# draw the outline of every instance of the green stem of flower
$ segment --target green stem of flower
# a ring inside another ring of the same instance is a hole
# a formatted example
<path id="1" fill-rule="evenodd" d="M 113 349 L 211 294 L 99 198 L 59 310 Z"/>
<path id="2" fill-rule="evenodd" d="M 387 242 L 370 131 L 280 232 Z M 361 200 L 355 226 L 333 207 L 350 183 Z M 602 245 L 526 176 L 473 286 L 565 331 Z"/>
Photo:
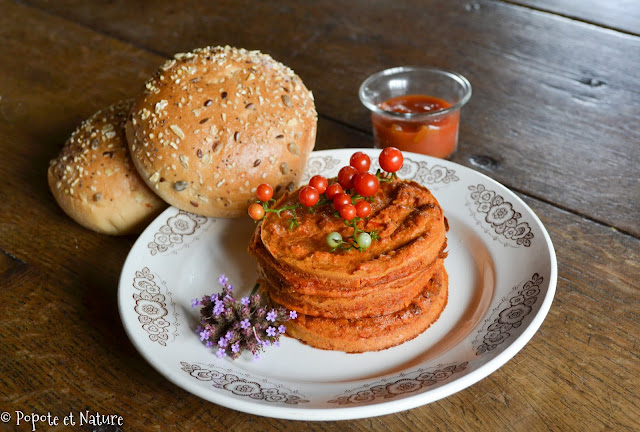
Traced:
<path id="1" fill-rule="evenodd" d="M 319 200 L 314 206 L 310 207 L 309 206 L 310 211 L 315 211 L 315 209 L 319 207 L 333 202 L 331 200 L 327 198 L 325 194 L 321 194 Z"/>
<path id="2" fill-rule="evenodd" d="M 294 228 L 299 226 L 297 219 L 296 209 L 302 206 L 301 204 L 297 204 L 283 207 L 279 209 L 275 209 L 269 208 L 268 203 L 263 203 L 263 207 L 266 213 L 270 212 L 271 213 L 276 213 L 280 219 L 281 215 L 281 212 L 289 210 L 293 215 L 289 224 L 289 228 L 290 230 Z"/>
<path id="3" fill-rule="evenodd" d="M 258 284 L 257 282 L 254 286 L 253 290 L 251 292 L 250 297 L 256 294 L 260 286 L 259 282 Z"/>
<path id="4" fill-rule="evenodd" d="M 376 176 L 380 182 L 390 182 L 397 178 L 397 177 L 396 173 L 388 173 L 379 169 L 378 169 L 376 173 Z"/>
<path id="5" fill-rule="evenodd" d="M 255 329 L 255 326 L 252 326 L 253 333 L 257 341 L 262 342 L 260 338 L 258 336 Z"/>
<path id="6" fill-rule="evenodd" d="M 296 209 L 302 206 L 300 205 L 302 204 L 295 204 L 297 205 L 286 206 L 279 209 L 277 209 L 265 208 L 265 212 L 269 212 L 276 213 L 280 218 L 280 213 L 287 210 L 291 210 L 292 212 Z M 294 212 L 294 216 L 295 218 L 295 214 Z"/>

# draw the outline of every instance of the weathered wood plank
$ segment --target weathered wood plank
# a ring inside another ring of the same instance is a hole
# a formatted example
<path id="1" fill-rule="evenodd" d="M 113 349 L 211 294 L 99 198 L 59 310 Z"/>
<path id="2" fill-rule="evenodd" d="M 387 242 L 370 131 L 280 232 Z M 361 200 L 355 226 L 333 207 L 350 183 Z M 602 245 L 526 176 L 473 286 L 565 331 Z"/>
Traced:
<path id="1" fill-rule="evenodd" d="M 636 0 L 611 0 L 607 1 L 589 0 L 562 0 L 561 2 L 552 0 L 506 0 L 508 3 L 517 4 L 524 6 L 574 19 L 591 23 L 624 32 L 636 35 L 640 35 L 640 9 Z"/>

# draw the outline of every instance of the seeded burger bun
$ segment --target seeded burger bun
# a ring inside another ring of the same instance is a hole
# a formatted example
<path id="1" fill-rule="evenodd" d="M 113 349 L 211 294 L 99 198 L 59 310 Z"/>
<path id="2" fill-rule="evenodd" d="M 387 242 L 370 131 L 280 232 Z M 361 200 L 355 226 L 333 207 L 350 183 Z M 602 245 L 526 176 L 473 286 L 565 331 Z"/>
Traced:
<path id="1" fill-rule="evenodd" d="M 177 54 L 163 65 L 147 82 L 143 94 L 135 101 L 126 126 L 126 132 L 133 160 L 143 179 L 167 202 L 181 209 L 207 216 L 230 217 L 244 215 L 249 204 L 254 201 L 257 186 L 262 183 L 271 183 L 277 194 L 296 187 L 315 142 L 317 118 L 312 94 L 293 71 L 264 53 L 228 47 L 197 48 L 194 52 Z"/>
<path id="2" fill-rule="evenodd" d="M 101 233 L 117 235 L 140 232 L 166 205 L 142 180 L 132 163 L 125 137 L 124 127 L 131 105 L 131 101 L 124 101 L 113 105 L 96 113 L 80 125 L 72 134 L 65 144 L 57 158 L 50 161 L 48 172 L 48 182 L 53 195 L 60 206 L 70 217 L 83 226 Z"/>

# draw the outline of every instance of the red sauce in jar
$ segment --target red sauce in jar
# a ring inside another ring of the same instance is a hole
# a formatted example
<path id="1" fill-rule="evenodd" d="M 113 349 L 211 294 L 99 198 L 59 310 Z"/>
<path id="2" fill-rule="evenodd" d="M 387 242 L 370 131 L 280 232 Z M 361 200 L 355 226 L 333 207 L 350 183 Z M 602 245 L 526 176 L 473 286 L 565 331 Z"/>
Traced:
<path id="1" fill-rule="evenodd" d="M 419 120 L 407 119 L 397 119 L 373 113 L 372 118 L 374 129 L 374 136 L 377 147 L 382 148 L 392 146 L 404 151 L 414 152 L 442 158 L 450 156 L 456 149 L 458 137 L 459 111 L 456 111 Z M 427 95 L 406 95 L 393 98 L 381 103 L 379 107 L 386 111 L 391 111 L 401 113 L 429 113 L 449 108 L 452 104 L 442 99 Z"/>

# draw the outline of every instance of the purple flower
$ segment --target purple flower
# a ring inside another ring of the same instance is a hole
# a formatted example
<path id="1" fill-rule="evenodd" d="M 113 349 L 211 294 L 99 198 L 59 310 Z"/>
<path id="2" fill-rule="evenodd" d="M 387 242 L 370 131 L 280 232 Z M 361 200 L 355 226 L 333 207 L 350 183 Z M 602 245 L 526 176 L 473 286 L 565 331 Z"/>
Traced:
<path id="1" fill-rule="evenodd" d="M 217 299 L 215 302 L 215 305 L 213 309 L 213 313 L 216 315 L 219 315 L 226 311 L 225 310 L 223 302 Z"/>
<path id="2" fill-rule="evenodd" d="M 274 347 L 280 347 L 280 343 L 279 341 L 275 341 L 273 344 Z"/>
<path id="3" fill-rule="evenodd" d="M 295 310 L 291 310 L 289 314 L 290 318 L 290 319 L 294 319 L 297 318 L 297 312 Z"/>
<path id="4" fill-rule="evenodd" d="M 235 299 L 232 293 L 233 287 L 223 273 L 218 279 L 218 283 L 222 286 L 221 292 L 203 296 L 202 299 L 192 299 L 192 307 L 201 306 L 200 310 L 201 320 L 196 332 L 208 348 L 220 358 L 228 357 L 236 360 L 244 350 L 252 352 L 255 360 L 260 359 L 260 353 L 269 346 L 279 346 L 278 338 L 287 331 L 287 327 L 277 321 L 288 319 L 287 312 L 292 319 L 298 316 L 295 311 L 290 312 L 282 307 L 274 307 L 270 309 L 260 304 L 260 296 L 255 294 Z"/>

